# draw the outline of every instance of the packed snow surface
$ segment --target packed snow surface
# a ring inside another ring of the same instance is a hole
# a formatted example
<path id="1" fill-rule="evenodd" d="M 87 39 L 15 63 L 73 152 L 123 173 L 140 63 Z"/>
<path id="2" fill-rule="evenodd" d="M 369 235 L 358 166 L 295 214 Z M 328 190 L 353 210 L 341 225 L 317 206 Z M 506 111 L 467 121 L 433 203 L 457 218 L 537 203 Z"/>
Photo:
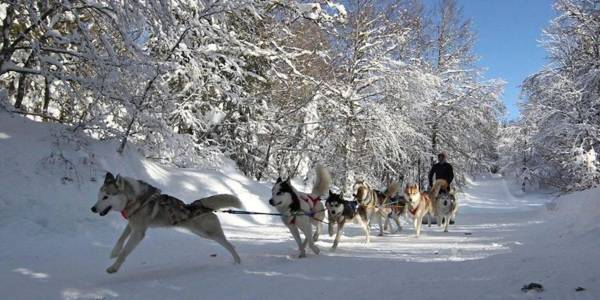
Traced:
<path id="1" fill-rule="evenodd" d="M 240 174 L 231 162 L 218 169 L 180 169 L 163 166 L 142 158 L 129 148 L 123 156 L 116 154 L 117 142 L 72 138 L 68 130 L 62 127 L 32 122 L 18 116 L 0 115 L 0 299 L 360 299 L 600 299 L 600 225 L 600 189 L 559 196 L 551 194 L 522 194 L 505 178 L 494 176 L 474 179 L 460 193 L 460 210 L 455 223 L 446 234 L 438 226 L 424 227 L 421 237 L 416 238 L 411 224 L 403 219 L 404 230 L 378 237 L 376 225 L 372 229 L 372 242 L 366 245 L 359 225 L 348 225 L 337 252 L 331 252 L 332 238 L 324 234 L 317 244 L 323 251 L 317 256 L 308 251 L 306 258 L 297 259 L 297 248 L 289 232 L 277 217 L 219 214 L 227 236 L 236 247 L 242 259 L 242 265 L 234 265 L 231 256 L 216 243 L 180 230 L 152 228 L 116 274 L 106 274 L 105 269 L 112 263 L 108 254 L 126 223 L 117 212 L 102 217 L 90 212 L 106 170 L 144 180 L 187 202 L 216 193 L 232 193 L 239 197 L 248 211 L 275 212 L 268 204 L 271 182 L 257 182 Z M 544 292 L 521 292 L 521 287 L 532 282 L 543 284 Z M 308 191 L 311 186 L 299 187 Z"/>

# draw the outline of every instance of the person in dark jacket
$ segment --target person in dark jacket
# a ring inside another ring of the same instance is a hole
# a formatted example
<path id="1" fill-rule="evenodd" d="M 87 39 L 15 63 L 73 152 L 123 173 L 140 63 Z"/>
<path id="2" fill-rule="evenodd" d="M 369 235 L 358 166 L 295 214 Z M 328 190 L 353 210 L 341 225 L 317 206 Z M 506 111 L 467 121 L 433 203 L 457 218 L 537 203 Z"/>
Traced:
<path id="1" fill-rule="evenodd" d="M 449 187 L 454 177 L 453 166 L 447 162 L 447 157 L 445 153 L 439 153 L 438 156 L 438 163 L 434 164 L 430 171 L 428 177 L 430 190 L 433 183 L 433 175 L 437 179 L 445 179 L 448 183 Z M 448 192 L 447 190 L 443 192 Z"/>

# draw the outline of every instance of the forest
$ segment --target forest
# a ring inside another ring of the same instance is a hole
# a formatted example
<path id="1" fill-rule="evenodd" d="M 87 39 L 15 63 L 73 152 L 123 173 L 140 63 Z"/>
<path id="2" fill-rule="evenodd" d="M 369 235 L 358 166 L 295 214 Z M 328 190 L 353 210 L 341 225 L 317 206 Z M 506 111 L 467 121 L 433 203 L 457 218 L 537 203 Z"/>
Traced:
<path id="1" fill-rule="evenodd" d="M 306 175 L 316 162 L 326 162 L 334 174 L 335 184 L 345 191 L 358 176 L 378 182 L 413 181 L 423 183 L 436 154 L 444 151 L 457 169 L 457 182 L 464 183 L 466 176 L 492 172 L 514 175 L 525 189 L 548 186 L 562 190 L 586 189 L 600 183 L 596 150 L 600 144 L 600 31 L 599 2 L 595 0 L 556 0 L 556 17 L 543 33 L 542 42 L 548 54 L 548 65 L 522 82 L 521 119 L 506 121 L 502 100 L 503 80 L 486 78 L 473 48 L 477 36 L 455 0 L 445 0 L 433 8 L 419 0 L 314 2 L 269 0 L 197 1 L 34 1 L 10 0 L 0 5 L 2 32 L 0 47 L 0 105 L 7 111 L 40 121 L 64 124 L 77 136 L 119 140 L 119 154 L 132 145 L 147 157 L 177 167 L 219 165 L 222 157 L 232 158 L 243 173 L 258 180 L 285 176 Z"/>

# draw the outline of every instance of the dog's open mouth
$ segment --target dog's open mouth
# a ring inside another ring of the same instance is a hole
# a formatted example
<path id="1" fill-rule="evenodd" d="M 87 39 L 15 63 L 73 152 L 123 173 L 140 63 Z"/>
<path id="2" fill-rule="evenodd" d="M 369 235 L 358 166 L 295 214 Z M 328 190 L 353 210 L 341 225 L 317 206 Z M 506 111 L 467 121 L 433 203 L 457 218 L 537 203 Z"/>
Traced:
<path id="1" fill-rule="evenodd" d="M 272 199 L 270 199 L 269 202 L 270 205 L 275 207 L 279 206 L 282 202 L 274 203 L 276 202 Z"/>
<path id="2" fill-rule="evenodd" d="M 104 216 L 111 210 L 112 206 L 108 206 L 107 208 L 99 213 L 101 215 L 99 216 Z"/>

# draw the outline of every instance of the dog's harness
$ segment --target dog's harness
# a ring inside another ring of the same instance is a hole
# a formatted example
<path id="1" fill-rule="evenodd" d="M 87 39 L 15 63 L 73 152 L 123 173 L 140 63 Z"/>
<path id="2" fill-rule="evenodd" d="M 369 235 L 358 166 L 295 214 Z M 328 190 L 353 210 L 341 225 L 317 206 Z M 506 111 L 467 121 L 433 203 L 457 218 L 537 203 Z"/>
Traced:
<path id="1" fill-rule="evenodd" d="M 356 215 L 358 207 L 358 202 L 356 201 L 345 201 L 343 205 L 343 210 L 342 215 L 348 218 L 352 218 Z"/>
<path id="2" fill-rule="evenodd" d="M 313 197 L 309 195 L 303 195 L 299 197 L 302 200 L 308 203 L 311 209 L 315 206 L 317 206 L 315 205 L 321 201 L 320 197 Z"/>
<path id="3" fill-rule="evenodd" d="M 412 215 L 416 215 L 416 213 L 419 208 L 421 204 L 422 202 L 423 204 L 423 200 L 422 198 L 419 202 L 419 203 L 416 207 L 412 208 L 412 204 L 410 209 L 409 207 L 409 211 Z"/>
<path id="4" fill-rule="evenodd" d="M 413 209 L 411 209 L 413 208 L 409 209 L 409 211 L 412 215 L 416 215 L 417 209 L 418 211 L 418 206 Z"/>
<path id="5" fill-rule="evenodd" d="M 363 207 L 369 208 L 377 206 L 377 198 L 378 200 L 377 194 L 377 190 L 371 188 L 371 186 L 366 183 L 363 183 L 363 187 L 362 188 L 366 190 L 366 197 L 363 199 L 357 199 L 358 204 Z"/>
<path id="6" fill-rule="evenodd" d="M 421 195 L 421 198 L 418 205 L 415 208 L 409 208 L 409 211 L 412 215 L 416 215 L 416 213 L 419 208 L 422 204 L 423 203 L 425 203 L 424 205 L 429 205 L 427 204 L 426 204 L 427 200 L 423 199 Z M 433 201 L 431 200 L 429 200 L 429 201 L 433 207 L 433 209 L 435 209 L 435 205 Z M 412 207 L 412 205 L 410 206 Z M 435 211 L 434 212 L 435 214 Z"/>
<path id="7" fill-rule="evenodd" d="M 310 207 L 311 212 L 304 212 L 300 215 L 306 215 L 311 217 L 314 215 L 314 211 L 313 213 L 312 210 L 320 201 L 320 197 L 313 197 L 309 195 L 300 195 L 299 198 L 300 199 L 305 202 L 309 204 L 309 209 Z M 290 224 L 296 224 L 296 218 L 299 214 L 292 214 L 292 217 L 290 221 Z"/>

